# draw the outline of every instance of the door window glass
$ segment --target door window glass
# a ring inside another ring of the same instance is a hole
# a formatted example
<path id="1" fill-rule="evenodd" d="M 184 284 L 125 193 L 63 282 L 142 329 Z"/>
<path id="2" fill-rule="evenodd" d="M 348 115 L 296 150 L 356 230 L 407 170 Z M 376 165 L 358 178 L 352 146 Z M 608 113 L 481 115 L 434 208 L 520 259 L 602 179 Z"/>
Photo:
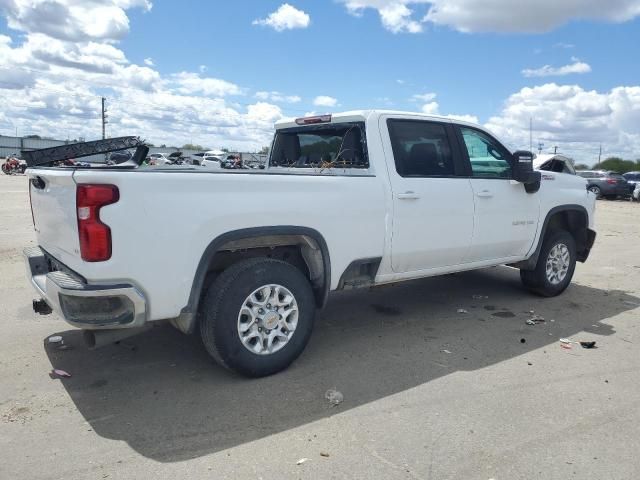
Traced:
<path id="1" fill-rule="evenodd" d="M 388 124 L 393 153 L 397 172 L 401 177 L 432 177 L 453 176 L 455 172 L 452 153 L 445 126 L 439 123 L 433 122 L 389 119 Z"/>
<path id="2" fill-rule="evenodd" d="M 482 177 L 511 178 L 511 166 L 508 160 L 510 156 L 509 152 L 501 145 L 489 136 L 478 130 L 470 128 L 460 127 L 461 131 L 471 164 L 472 176 L 477 177 Z"/>

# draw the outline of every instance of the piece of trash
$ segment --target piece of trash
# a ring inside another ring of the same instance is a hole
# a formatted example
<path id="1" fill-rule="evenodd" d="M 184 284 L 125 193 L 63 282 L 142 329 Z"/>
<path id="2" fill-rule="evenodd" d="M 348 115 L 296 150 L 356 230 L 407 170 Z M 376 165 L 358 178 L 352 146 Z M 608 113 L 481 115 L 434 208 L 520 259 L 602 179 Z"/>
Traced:
<path id="1" fill-rule="evenodd" d="M 528 362 L 526 363 L 530 366 L 534 365 L 530 362 Z"/>
<path id="2" fill-rule="evenodd" d="M 560 344 L 561 348 L 569 350 L 572 349 L 572 345 L 570 344 L 562 343 Z"/>
<path id="3" fill-rule="evenodd" d="M 50 336 L 48 339 L 48 343 L 53 344 L 58 343 L 62 343 L 63 341 L 63 340 L 62 336 L 56 335 L 54 336 Z"/>
<path id="4" fill-rule="evenodd" d="M 521 338 L 520 340 L 520 344 L 521 342 L 522 344 L 526 343 L 526 339 L 525 338 Z"/>
<path id="5" fill-rule="evenodd" d="M 441 350 L 442 353 L 451 354 L 452 352 L 446 349 Z"/>
<path id="6" fill-rule="evenodd" d="M 471 298 L 476 299 L 488 299 L 489 297 L 485 295 L 481 295 L 475 294 L 471 296 L 473 297 Z"/>
<path id="7" fill-rule="evenodd" d="M 60 369 L 53 369 L 50 375 L 54 378 L 68 378 L 72 376 L 72 375 L 64 370 Z"/>
<path id="8" fill-rule="evenodd" d="M 527 320 L 526 319 L 526 324 L 529 325 L 535 325 L 541 323 L 545 323 L 545 319 L 542 317 L 538 315 L 534 315 L 534 316 Z"/>
<path id="9" fill-rule="evenodd" d="M 570 344 L 574 343 L 570 340 L 565 338 L 561 338 L 559 339 L 560 343 L 565 344 Z"/>
<path id="10" fill-rule="evenodd" d="M 310 460 L 307 458 L 302 458 L 300 459 L 296 462 L 296 465 L 301 465 L 306 462 Z"/>
<path id="11" fill-rule="evenodd" d="M 550 322 L 555 322 L 555 320 L 553 319 L 551 319 Z"/>
<path id="12" fill-rule="evenodd" d="M 336 406 L 343 402 L 344 398 L 343 394 L 341 392 L 334 389 L 330 389 L 325 392 L 325 397 L 331 405 Z"/>
<path id="13" fill-rule="evenodd" d="M 458 312 L 456 313 L 465 314 L 469 312 L 465 309 L 460 308 L 456 311 Z"/>
<path id="14" fill-rule="evenodd" d="M 582 347 L 586 349 L 590 349 L 595 348 L 596 342 L 594 341 L 583 341 L 579 342 Z"/>
<path id="15" fill-rule="evenodd" d="M 320 456 L 324 457 L 328 457 L 330 456 L 329 453 L 325 452 L 320 452 Z"/>

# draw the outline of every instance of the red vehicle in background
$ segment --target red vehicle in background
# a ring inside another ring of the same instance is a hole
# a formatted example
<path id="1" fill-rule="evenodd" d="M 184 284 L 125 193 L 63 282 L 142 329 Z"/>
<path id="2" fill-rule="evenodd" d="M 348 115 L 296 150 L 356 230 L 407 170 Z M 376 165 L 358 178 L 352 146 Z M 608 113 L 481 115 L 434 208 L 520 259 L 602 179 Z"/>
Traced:
<path id="1" fill-rule="evenodd" d="M 25 161 L 18 158 L 14 156 L 9 156 L 6 160 L 1 166 L 2 172 L 8 175 L 16 174 L 20 173 L 24 173 L 27 167 L 27 163 Z"/>

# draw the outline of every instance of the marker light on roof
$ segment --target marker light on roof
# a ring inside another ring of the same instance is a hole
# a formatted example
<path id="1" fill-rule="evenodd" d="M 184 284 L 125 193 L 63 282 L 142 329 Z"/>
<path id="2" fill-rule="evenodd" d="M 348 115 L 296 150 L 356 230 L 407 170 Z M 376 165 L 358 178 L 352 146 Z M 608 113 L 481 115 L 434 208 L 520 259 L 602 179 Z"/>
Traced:
<path id="1" fill-rule="evenodd" d="M 295 120 L 296 124 L 301 125 L 305 125 L 331 122 L 332 117 L 330 114 L 328 115 L 317 116 L 298 118 Z"/>

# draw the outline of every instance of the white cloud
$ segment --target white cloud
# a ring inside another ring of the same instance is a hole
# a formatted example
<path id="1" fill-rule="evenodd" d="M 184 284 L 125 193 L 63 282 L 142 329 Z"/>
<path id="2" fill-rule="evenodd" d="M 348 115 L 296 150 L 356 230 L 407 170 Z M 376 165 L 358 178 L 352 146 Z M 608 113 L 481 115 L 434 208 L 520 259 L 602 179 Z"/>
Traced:
<path id="1" fill-rule="evenodd" d="M 534 146 L 541 140 L 546 146 L 558 145 L 561 151 L 582 162 L 593 163 L 597 157 L 600 142 L 606 151 L 629 158 L 636 158 L 640 149 L 640 86 L 622 86 L 614 88 L 607 92 L 588 91 L 577 85 L 560 85 L 550 83 L 543 85 L 522 89 L 508 98 L 500 114 L 489 119 L 487 126 L 508 142 L 514 148 L 529 148 L 529 119 L 533 119 L 533 132 Z"/>
<path id="2" fill-rule="evenodd" d="M 575 45 L 570 43 L 559 42 L 555 44 L 554 43 L 554 48 L 571 49 L 575 48 Z"/>
<path id="3" fill-rule="evenodd" d="M 474 123 L 479 123 L 477 116 L 466 114 L 448 114 L 444 115 L 440 113 L 440 104 L 435 100 L 438 94 L 430 93 L 412 95 L 411 100 L 414 101 L 426 102 L 421 106 L 421 112 L 430 115 L 436 115 L 448 118 L 466 121 Z"/>
<path id="4" fill-rule="evenodd" d="M 411 98 L 412 102 L 413 101 L 429 102 L 436 98 L 437 95 L 434 93 L 426 93 L 424 94 L 414 94 Z"/>
<path id="5" fill-rule="evenodd" d="M 135 7 L 140 7 L 147 10 L 151 9 L 151 2 L 147 0 L 107 0 L 101 1 L 63 0 L 2 0 L 0 6 L 7 19 L 8 26 L 13 29 L 33 33 L 41 33 L 53 38 L 70 41 L 95 40 L 117 40 L 122 38 L 129 32 L 129 21 L 124 9 Z"/>
<path id="6" fill-rule="evenodd" d="M 588 20 L 617 23 L 627 21 L 640 16 L 640 0 L 570 0 L 562 2 L 555 0 L 524 0 L 517 2 L 509 0 L 338 0 L 346 5 L 348 11 L 360 17 L 366 9 L 373 9 L 377 11 L 385 28 L 395 33 L 403 32 L 416 33 L 422 31 L 424 23 L 449 27 L 462 32 L 519 32 L 536 33 L 548 31 L 574 20 Z"/>
<path id="7" fill-rule="evenodd" d="M 180 93 L 187 94 L 201 94 L 209 96 L 216 96 L 237 95 L 241 94 L 241 90 L 239 86 L 230 82 L 216 78 L 206 77 L 201 77 L 199 74 L 191 72 L 181 72 L 176 74 L 172 75 L 172 81 L 176 83 L 178 87 L 177 89 Z"/>
<path id="8" fill-rule="evenodd" d="M 300 96 L 296 95 L 285 95 L 279 92 L 275 91 L 257 91 L 254 96 L 258 99 L 263 100 L 267 100 L 278 103 L 297 103 L 302 100 Z"/>
<path id="9" fill-rule="evenodd" d="M 314 106 L 330 107 L 334 107 L 336 106 L 338 102 L 336 98 L 330 96 L 320 95 L 322 96 L 317 96 L 313 101 Z"/>
<path id="10" fill-rule="evenodd" d="M 152 58 L 149 57 L 144 59 L 144 64 L 150 67 L 151 67 L 155 66 L 154 62 Z"/>
<path id="11" fill-rule="evenodd" d="M 138 6 L 150 9 L 150 3 L 139 0 L 44 0 L 0 0 L 0 9 L 14 28 L 21 30 L 19 36 L 0 35 L 0 134 L 14 134 L 16 126 L 21 134 L 31 133 L 56 138 L 98 138 L 101 132 L 100 115 L 100 96 L 106 96 L 109 111 L 108 136 L 139 135 L 157 144 L 181 145 L 189 141 L 212 147 L 226 147 L 242 150 L 254 150 L 268 143 L 273 131 L 273 122 L 284 116 L 281 108 L 266 100 L 243 105 L 225 100 L 232 95 L 243 95 L 245 88 L 225 80 L 204 75 L 202 69 L 163 75 L 156 71 L 151 58 L 136 64 L 129 61 L 117 45 L 118 39 L 128 31 L 127 9 Z M 80 8 L 95 28 L 88 33 L 83 31 L 79 19 L 74 16 Z M 114 15 L 106 19 L 104 7 L 114 7 L 123 11 L 124 18 Z M 52 15 L 52 10 L 70 13 L 70 17 Z M 65 21 L 54 27 L 48 23 L 61 18 Z M 283 96 L 283 100 L 294 101 L 296 96 Z M 103 31 L 94 23 L 105 21 Z"/>
<path id="12" fill-rule="evenodd" d="M 256 19 L 251 23 L 255 25 L 269 26 L 279 32 L 292 29 L 301 28 L 307 28 L 310 24 L 310 16 L 303 11 L 298 9 L 287 3 L 280 6 L 275 12 L 273 12 L 263 19 Z"/>
<path id="13" fill-rule="evenodd" d="M 439 105 L 437 102 L 433 101 L 423 105 L 421 109 L 423 113 L 429 114 L 433 114 L 437 115 L 439 111 Z"/>
<path id="14" fill-rule="evenodd" d="M 574 57 L 572 60 L 573 63 L 558 67 L 554 67 L 549 65 L 545 65 L 539 68 L 533 69 L 528 68 L 521 71 L 524 77 L 530 77 L 564 76 L 571 74 L 582 74 L 591 72 L 591 66 L 588 64 Z"/>

